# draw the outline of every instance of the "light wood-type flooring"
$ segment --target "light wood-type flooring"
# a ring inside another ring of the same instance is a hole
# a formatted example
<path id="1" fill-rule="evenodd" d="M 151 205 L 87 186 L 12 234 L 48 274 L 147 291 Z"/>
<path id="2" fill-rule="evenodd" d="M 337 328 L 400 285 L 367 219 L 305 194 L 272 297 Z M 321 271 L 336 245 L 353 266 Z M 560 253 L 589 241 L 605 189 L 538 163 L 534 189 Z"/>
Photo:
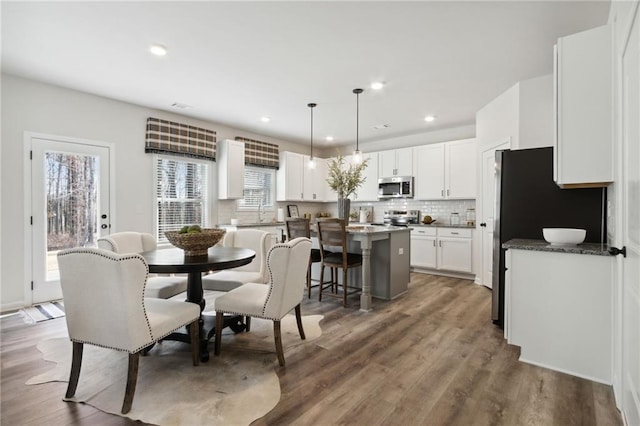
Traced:
<path id="1" fill-rule="evenodd" d="M 279 405 L 253 425 L 559 425 L 621 425 L 622 421 L 615 405 L 611 387 L 519 362 L 519 348 L 507 345 L 500 330 L 492 324 L 490 317 L 491 291 L 466 280 L 412 273 L 409 293 L 393 301 L 374 300 L 374 311 L 366 313 L 358 311 L 358 297 L 350 298 L 350 308 L 342 308 L 341 301 L 332 298 L 322 302 L 304 299 L 302 313 L 325 315 L 321 325 L 324 335 L 310 344 L 298 346 L 286 352 L 286 367 L 278 369 L 275 352 L 273 362 L 280 379 L 282 394 Z M 1 425 L 106 425 L 141 424 L 118 416 L 103 413 L 87 405 L 62 402 L 67 383 L 49 383 L 33 386 L 24 385 L 27 379 L 51 368 L 35 347 L 39 340 L 64 335 L 66 326 L 63 318 L 32 325 L 25 324 L 17 315 L 1 319 Z"/>

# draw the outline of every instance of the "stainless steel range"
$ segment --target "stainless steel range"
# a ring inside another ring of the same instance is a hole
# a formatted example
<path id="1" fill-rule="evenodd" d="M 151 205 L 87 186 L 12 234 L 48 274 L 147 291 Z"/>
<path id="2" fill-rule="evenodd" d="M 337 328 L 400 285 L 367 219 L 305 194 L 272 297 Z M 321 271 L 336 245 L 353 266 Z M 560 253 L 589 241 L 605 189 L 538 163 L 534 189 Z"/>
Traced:
<path id="1" fill-rule="evenodd" d="M 384 223 L 387 224 L 399 226 L 406 226 L 419 223 L 420 214 L 420 210 L 391 210 L 385 211 L 384 218 Z"/>

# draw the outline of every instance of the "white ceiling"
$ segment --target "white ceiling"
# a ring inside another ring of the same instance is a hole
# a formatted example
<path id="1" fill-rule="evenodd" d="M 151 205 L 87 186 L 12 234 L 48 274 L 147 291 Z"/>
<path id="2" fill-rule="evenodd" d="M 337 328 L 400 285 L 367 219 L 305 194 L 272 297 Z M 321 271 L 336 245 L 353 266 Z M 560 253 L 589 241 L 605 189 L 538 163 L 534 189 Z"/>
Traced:
<path id="1" fill-rule="evenodd" d="M 592 1 L 408 2 L 387 1 L 365 2 L 267 2 L 2 2 L 2 66 L 4 72 L 158 109 L 174 112 L 297 143 L 309 143 L 310 131 L 309 101 L 318 103 L 314 111 L 314 142 L 322 145 L 325 135 L 334 135 L 336 144 L 354 143 L 356 130 L 356 96 L 351 91 L 358 86 L 366 90 L 360 97 L 360 143 L 445 128 L 474 124 L 477 111 L 516 82 L 553 72 L 553 45 L 556 38 L 607 23 L 609 2 Z M 154 42 L 167 46 L 168 54 L 161 58 L 150 55 L 147 49 Z M 367 87 L 374 80 L 386 81 L 385 89 L 375 92 Z M 185 111 L 170 107 L 174 101 L 194 107 Z M 434 123 L 426 123 L 423 119 L 428 113 L 438 116 Z M 374 130 L 374 125 L 389 124 L 386 130 Z M 267 124 L 259 120 L 264 114 L 273 119 Z"/>

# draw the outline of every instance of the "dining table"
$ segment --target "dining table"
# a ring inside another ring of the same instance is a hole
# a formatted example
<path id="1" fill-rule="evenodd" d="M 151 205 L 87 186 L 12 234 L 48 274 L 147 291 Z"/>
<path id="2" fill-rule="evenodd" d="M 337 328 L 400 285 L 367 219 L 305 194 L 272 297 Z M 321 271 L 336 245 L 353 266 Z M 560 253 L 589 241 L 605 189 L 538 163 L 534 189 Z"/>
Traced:
<path id="1" fill-rule="evenodd" d="M 207 347 L 209 339 L 214 333 L 213 328 L 206 334 L 204 330 L 205 322 L 202 313 L 206 305 L 202 283 L 202 274 L 211 271 L 216 271 L 238 267 L 248 264 L 256 257 L 255 251 L 247 248 L 214 246 L 208 249 L 207 254 L 198 256 L 185 256 L 184 251 L 178 248 L 162 248 L 141 253 L 148 265 L 150 273 L 171 274 L 187 273 L 187 283 L 186 301 L 199 304 L 201 313 L 199 322 L 200 346 L 200 359 L 204 362 L 208 361 L 209 355 Z M 189 343 L 191 341 L 187 328 L 187 333 L 175 332 L 168 336 L 165 340 L 175 340 Z M 238 317 L 229 317 L 225 322 L 225 326 L 230 326 L 235 331 L 239 331 Z"/>

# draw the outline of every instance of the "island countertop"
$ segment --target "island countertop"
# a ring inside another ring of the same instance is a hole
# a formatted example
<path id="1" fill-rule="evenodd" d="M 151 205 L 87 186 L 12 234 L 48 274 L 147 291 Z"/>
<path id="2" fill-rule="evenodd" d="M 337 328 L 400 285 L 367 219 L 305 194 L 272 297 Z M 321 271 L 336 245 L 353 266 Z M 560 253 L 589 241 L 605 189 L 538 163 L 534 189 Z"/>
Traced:
<path id="1" fill-rule="evenodd" d="M 513 239 L 502 244 L 502 248 L 509 249 L 514 249 L 534 251 L 559 252 L 563 253 L 584 254 L 588 255 L 611 256 L 609 252 L 609 247 L 607 244 L 591 243 L 584 243 L 576 245 L 554 245 L 550 244 L 544 240 L 524 239 Z"/>

